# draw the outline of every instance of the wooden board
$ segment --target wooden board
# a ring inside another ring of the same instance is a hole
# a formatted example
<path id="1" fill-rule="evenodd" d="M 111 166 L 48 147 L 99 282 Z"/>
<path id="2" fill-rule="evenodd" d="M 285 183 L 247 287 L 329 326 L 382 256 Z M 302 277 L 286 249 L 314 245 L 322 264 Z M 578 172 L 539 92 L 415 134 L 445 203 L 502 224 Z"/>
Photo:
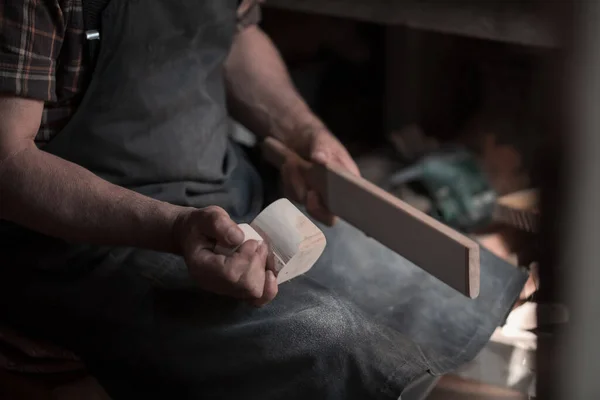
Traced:
<path id="1" fill-rule="evenodd" d="M 335 168 L 313 165 L 303 160 L 309 171 L 310 179 L 329 209 L 338 216 L 435 277 L 466 296 L 473 298 L 478 297 L 480 276 L 479 263 L 479 247 L 477 243 L 418 210 L 364 179 Z M 267 138 L 263 144 L 264 157 L 275 166 L 280 167 L 290 157 L 300 157 L 273 138 Z"/>
<path id="2" fill-rule="evenodd" d="M 250 225 L 271 245 L 275 258 L 275 265 L 278 283 L 282 283 L 307 272 L 315 263 L 324 251 L 326 244 L 326 239 L 322 231 L 287 199 L 281 199 L 276 201 L 263 210 Z"/>

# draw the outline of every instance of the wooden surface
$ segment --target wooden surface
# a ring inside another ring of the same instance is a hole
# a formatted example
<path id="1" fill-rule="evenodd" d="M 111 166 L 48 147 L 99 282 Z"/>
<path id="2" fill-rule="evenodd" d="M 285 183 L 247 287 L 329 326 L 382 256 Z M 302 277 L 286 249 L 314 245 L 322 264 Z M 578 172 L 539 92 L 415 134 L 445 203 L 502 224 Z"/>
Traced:
<path id="1" fill-rule="evenodd" d="M 248 224 L 239 224 L 238 226 L 244 234 L 244 238 L 243 243 L 244 243 L 250 240 L 255 240 L 259 242 L 259 243 L 263 242 L 263 238 Z M 216 245 L 214 251 L 216 253 L 224 255 L 229 256 L 236 252 L 240 246 L 230 248 L 219 245 Z"/>
<path id="2" fill-rule="evenodd" d="M 539 190 L 535 189 L 528 189 L 513 193 L 503 196 L 498 199 L 498 203 L 511 208 L 519 210 L 524 210 L 534 212 L 539 212 Z"/>
<path id="3" fill-rule="evenodd" d="M 427 398 L 427 400 L 527 400 L 528 396 L 513 390 L 495 386 L 471 380 L 465 379 L 452 375 L 445 375 L 440 381 L 436 387 Z"/>
<path id="4" fill-rule="evenodd" d="M 479 247 L 476 243 L 367 181 L 344 172 L 324 169 L 328 182 L 325 202 L 336 215 L 342 216 L 346 221 L 362 230 L 365 234 L 374 238 L 387 247 L 401 255 L 450 286 L 472 298 L 479 294 Z"/>
<path id="5" fill-rule="evenodd" d="M 473 298 L 479 295 L 479 246 L 472 240 L 446 226 L 362 178 L 353 176 L 341 170 L 316 165 L 312 166 L 307 161 L 302 161 L 310 170 L 309 174 L 327 207 L 335 214 L 408 260 L 466 296 Z M 263 144 L 263 153 L 266 159 L 276 167 L 281 167 L 289 157 L 300 158 L 288 149 L 280 142 L 272 138 L 267 138 Z"/>
<path id="6" fill-rule="evenodd" d="M 268 0 L 265 6 L 297 11 L 307 12 L 396 26 L 400 26 L 505 42 L 544 47 L 554 47 L 559 45 L 557 36 L 544 17 L 542 10 L 531 1 L 517 0 L 513 1 L 493 0 L 369 0 Z"/>
<path id="7" fill-rule="evenodd" d="M 266 241 L 269 245 L 274 257 L 274 267 L 278 284 L 283 283 L 307 272 L 315 263 L 324 251 L 326 244 L 326 238 L 319 228 L 287 199 L 281 199 L 272 203 L 259 214 L 250 225 L 246 224 L 238 225 L 245 234 L 244 242 L 249 240 Z M 238 248 L 227 248 L 220 246 L 216 246 L 214 251 L 220 254 L 229 255 L 233 254 Z"/>
<path id="8" fill-rule="evenodd" d="M 250 225 L 270 244 L 275 257 L 275 268 L 277 272 L 277 280 L 280 284 L 307 272 L 314 264 L 324 251 L 326 244 L 326 238 L 319 228 L 287 199 L 280 199 L 270 205 L 258 215 Z"/>
<path id="9" fill-rule="evenodd" d="M 531 232 L 535 233 L 539 232 L 539 222 L 540 218 L 539 205 L 539 191 L 536 189 L 529 189 L 520 191 L 498 198 L 497 203 L 493 211 L 492 216 L 493 220 L 516 228 L 526 232 Z"/>

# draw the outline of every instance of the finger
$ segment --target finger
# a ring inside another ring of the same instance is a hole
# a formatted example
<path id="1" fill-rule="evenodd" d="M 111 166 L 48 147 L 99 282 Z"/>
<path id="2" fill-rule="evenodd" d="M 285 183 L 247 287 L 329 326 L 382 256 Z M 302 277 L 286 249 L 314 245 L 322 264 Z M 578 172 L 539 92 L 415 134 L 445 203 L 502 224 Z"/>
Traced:
<path id="1" fill-rule="evenodd" d="M 244 243 L 237 249 L 236 253 L 241 256 L 244 256 L 246 260 L 250 260 L 254 256 L 257 251 L 260 244 L 258 241 L 254 240 L 249 240 Z"/>
<path id="2" fill-rule="evenodd" d="M 337 158 L 341 166 L 352 174 L 356 176 L 361 176 L 361 174 L 359 169 L 357 165 L 352 158 L 348 155 L 342 155 L 338 157 Z"/>
<path id="3" fill-rule="evenodd" d="M 273 271 L 277 276 L 277 272 L 275 268 L 276 267 L 275 260 L 275 255 L 273 251 L 269 247 L 266 264 L 266 269 Z"/>
<path id="4" fill-rule="evenodd" d="M 266 261 L 268 250 L 266 245 L 262 244 L 258 246 L 258 248 L 247 267 L 245 272 L 241 277 L 239 283 L 239 287 L 244 297 L 253 301 L 259 299 L 263 296 L 265 282 L 266 268 Z"/>
<path id="5" fill-rule="evenodd" d="M 257 307 L 261 307 L 271 302 L 275 298 L 278 293 L 278 286 L 276 277 L 273 271 L 267 269 L 266 273 L 263 294 L 261 298 L 251 303 Z"/>
<path id="6" fill-rule="evenodd" d="M 287 197 L 296 202 L 303 203 L 305 202 L 306 194 L 307 191 L 306 182 L 303 176 L 302 167 L 296 162 L 291 161 L 284 164 L 281 169 L 281 173 L 284 191 Z"/>
<path id="7" fill-rule="evenodd" d="M 192 253 L 189 262 L 191 268 L 200 267 L 204 269 L 216 270 L 218 271 L 224 269 L 227 262 L 227 257 L 223 255 L 215 253 L 211 249 L 205 248 L 199 248 Z"/>
<path id="8" fill-rule="evenodd" d="M 217 241 L 217 243 L 232 247 L 241 245 L 245 236 L 243 232 L 233 220 L 229 216 L 225 210 L 219 207 L 214 206 L 212 207 L 208 207 L 202 210 L 200 225 L 202 223 L 202 232 L 209 237 Z"/>
<path id="9" fill-rule="evenodd" d="M 232 291 L 239 294 L 239 298 L 243 293 L 243 281 L 248 273 L 252 260 L 256 257 L 259 244 L 256 240 L 249 240 L 243 244 L 232 254 L 226 257 L 222 270 L 218 272 L 226 283 L 230 286 Z"/>
<path id="10" fill-rule="evenodd" d="M 344 147 L 337 139 L 333 139 L 333 141 L 329 140 L 315 145 L 314 150 L 310 156 L 311 161 L 315 163 L 327 166 L 335 166 L 340 167 L 354 175 L 360 176 L 360 172 L 356 164 L 348 152 Z"/>
<path id="11" fill-rule="evenodd" d="M 225 285 L 222 279 L 215 279 L 221 275 L 225 269 L 226 257 L 222 255 L 216 254 L 207 249 L 200 249 L 195 251 L 186 259 L 186 263 L 191 276 L 201 288 L 220 294 L 229 294 L 230 285 Z"/>
<path id="12" fill-rule="evenodd" d="M 325 151 L 319 150 L 312 154 L 311 159 L 315 163 L 323 165 L 327 165 L 330 161 L 330 157 Z"/>
<path id="13" fill-rule="evenodd" d="M 320 197 L 316 191 L 310 190 L 307 195 L 306 208 L 308 213 L 319 221 L 328 226 L 332 226 L 335 224 L 336 220 L 335 216 L 331 213 L 323 203 Z"/>
<path id="14" fill-rule="evenodd" d="M 353 159 L 345 149 L 337 151 L 333 154 L 328 156 L 323 164 L 329 166 L 335 166 L 341 168 L 346 171 L 356 176 L 361 176 L 360 171 L 357 165 Z"/>

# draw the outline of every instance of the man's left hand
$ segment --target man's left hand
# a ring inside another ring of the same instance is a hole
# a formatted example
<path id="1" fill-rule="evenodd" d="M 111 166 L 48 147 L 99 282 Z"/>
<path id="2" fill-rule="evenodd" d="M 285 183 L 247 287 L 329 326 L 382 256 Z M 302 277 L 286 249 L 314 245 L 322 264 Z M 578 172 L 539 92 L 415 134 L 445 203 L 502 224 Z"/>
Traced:
<path id="1" fill-rule="evenodd" d="M 319 130 L 306 136 L 290 147 L 304 159 L 313 163 L 339 168 L 360 177 L 359 169 L 345 147 L 328 130 Z M 317 191 L 309 182 L 306 166 L 296 160 L 286 160 L 281 169 L 281 173 L 286 196 L 297 202 L 304 204 L 308 212 L 315 218 L 326 225 L 331 226 L 335 223 L 335 217 L 326 207 Z"/>

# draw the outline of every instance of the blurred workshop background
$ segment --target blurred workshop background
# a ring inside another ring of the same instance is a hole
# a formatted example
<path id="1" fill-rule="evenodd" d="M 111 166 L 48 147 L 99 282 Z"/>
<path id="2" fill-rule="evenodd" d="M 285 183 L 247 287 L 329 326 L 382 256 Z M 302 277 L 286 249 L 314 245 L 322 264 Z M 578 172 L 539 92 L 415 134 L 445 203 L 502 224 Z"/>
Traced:
<path id="1" fill-rule="evenodd" d="M 316 112 L 351 151 L 365 177 L 416 207 L 475 238 L 495 253 L 513 264 L 528 268 L 531 276 L 517 306 L 477 359 L 454 374 L 441 379 L 431 391 L 429 399 L 527 399 L 536 395 L 536 376 L 535 357 L 539 332 L 567 321 L 569 315 L 563 305 L 552 302 L 539 302 L 536 295 L 539 284 L 540 177 L 538 173 L 545 141 L 549 138 L 540 114 L 546 112 L 543 87 L 555 72 L 555 59 L 560 57 L 562 34 L 553 22 L 556 10 L 545 2 L 509 1 L 269 0 L 263 12 L 263 27 L 273 38 L 290 68 L 296 85 Z"/>
<path id="2" fill-rule="evenodd" d="M 512 264 L 529 269 L 530 278 L 517 304 L 481 354 L 454 374 L 442 377 L 430 390 L 428 400 L 589 399 L 600 398 L 590 382 L 600 360 L 592 337 L 598 333 L 596 297 L 592 297 L 600 248 L 593 240 L 579 240 L 588 228 L 598 239 L 596 206 L 597 192 L 569 191 L 581 180 L 598 189 L 598 165 L 592 159 L 599 151 L 595 106 L 600 106 L 600 57 L 594 58 L 600 8 L 598 1 L 488 0 L 266 0 L 261 25 L 276 43 L 291 71 L 295 84 L 314 110 L 349 149 L 366 178 L 445 223 L 469 235 Z M 567 308 L 563 286 L 565 276 L 576 276 L 570 287 L 578 291 L 577 304 L 588 304 L 580 309 Z M 565 115 L 570 113 L 582 123 L 577 135 L 565 135 Z M 565 95 L 573 76 L 588 80 L 578 85 L 580 104 Z M 562 342 L 561 331 L 578 315 L 575 332 L 586 335 Z M 578 72 L 566 71 L 574 49 L 589 56 L 574 57 L 585 64 Z M 52 399 L 78 398 L 67 388 Z M 252 136 L 239 127 L 239 140 L 252 142 Z M 568 174 L 564 173 L 565 159 L 570 159 Z M 556 380 L 558 370 L 570 372 Z M 578 148 L 580 153 L 566 151 L 570 148 Z M 563 393 L 555 388 L 560 382 Z"/>

